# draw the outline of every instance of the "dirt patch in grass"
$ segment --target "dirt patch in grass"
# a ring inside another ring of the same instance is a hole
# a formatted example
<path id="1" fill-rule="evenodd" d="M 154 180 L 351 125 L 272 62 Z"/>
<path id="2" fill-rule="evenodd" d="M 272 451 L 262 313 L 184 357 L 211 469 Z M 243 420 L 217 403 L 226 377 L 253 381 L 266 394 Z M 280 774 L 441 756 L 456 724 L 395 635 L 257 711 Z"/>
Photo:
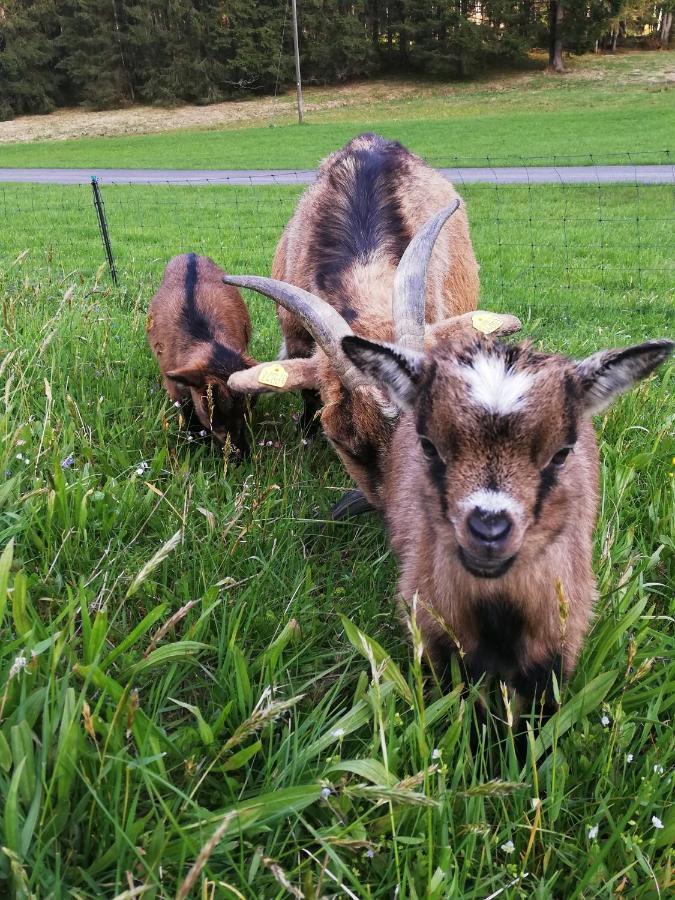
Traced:
<path id="1" fill-rule="evenodd" d="M 675 82 L 675 52 L 633 52 L 610 56 L 592 55 L 567 60 L 568 72 L 562 76 L 552 76 L 545 73 L 546 58 L 541 53 L 532 53 L 530 70 L 489 75 L 469 82 L 449 82 L 408 79 L 385 79 L 327 87 L 307 87 L 304 94 L 305 110 L 325 121 L 332 118 L 331 111 L 343 119 L 346 111 L 362 112 L 418 100 L 430 100 L 457 95 L 467 99 L 473 94 L 538 91 L 560 87 L 562 77 L 566 84 L 582 88 L 584 83 L 601 82 L 619 85 L 646 85 L 666 89 Z M 173 108 L 138 106 L 115 110 L 93 111 L 77 108 L 62 109 L 48 115 L 19 117 L 11 121 L 0 123 L 0 144 L 158 133 L 175 130 L 217 130 L 250 126 L 286 124 L 295 120 L 295 92 L 288 91 L 275 98 L 267 97 L 225 102 L 204 106 L 185 105 Z"/>
<path id="2" fill-rule="evenodd" d="M 0 124 L 0 143 L 29 142 L 47 140 L 70 140 L 82 137 L 99 137 L 154 133 L 183 129 L 193 130 L 282 124 L 295 120 L 295 91 L 290 91 L 274 98 L 254 98 L 241 101 L 230 101 L 204 106 L 187 105 L 171 108 L 140 105 L 116 110 L 94 111 L 78 108 L 63 108 L 48 115 L 24 116 Z M 304 92 L 304 106 L 307 113 L 353 106 L 358 107 L 374 103 L 409 99 L 439 91 L 439 85 L 404 81 L 375 81 L 327 88 L 307 87 Z"/>

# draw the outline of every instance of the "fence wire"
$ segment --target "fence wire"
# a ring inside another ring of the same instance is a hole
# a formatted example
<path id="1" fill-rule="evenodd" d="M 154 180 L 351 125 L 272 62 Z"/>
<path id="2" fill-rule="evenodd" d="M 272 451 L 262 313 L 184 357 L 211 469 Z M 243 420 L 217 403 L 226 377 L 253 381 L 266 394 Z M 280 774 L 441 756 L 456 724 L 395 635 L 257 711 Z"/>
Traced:
<path id="1" fill-rule="evenodd" d="M 504 157 L 497 161 L 519 167 L 519 184 L 506 183 L 494 159 L 430 159 L 436 167 L 455 170 L 455 183 L 467 205 L 475 250 L 481 269 L 481 303 L 495 309 L 507 309 L 529 320 L 544 316 L 573 321 L 580 306 L 590 304 L 607 326 L 619 328 L 623 312 L 669 324 L 675 304 L 675 178 L 664 184 L 649 184 L 636 167 L 647 161 L 673 167 L 670 153 L 644 155 L 618 154 L 610 163 L 633 166 L 634 177 L 628 182 L 608 183 L 598 174 L 591 184 L 568 183 L 563 165 L 594 164 L 592 156 Z M 177 183 L 110 183 L 102 173 L 100 183 L 121 290 L 152 290 L 169 258 L 178 253 L 192 251 L 208 255 L 232 273 L 269 273 L 276 242 L 293 210 L 309 173 L 288 171 L 265 184 L 261 174 L 190 173 Z M 89 185 L 24 184 L 2 183 L 0 187 L 0 264 L 8 282 L 28 269 L 38 275 L 89 278 L 106 262 Z M 538 183 L 547 167 L 558 173 L 553 183 Z M 491 180 L 475 181 L 477 167 L 487 174 L 480 176 Z"/>

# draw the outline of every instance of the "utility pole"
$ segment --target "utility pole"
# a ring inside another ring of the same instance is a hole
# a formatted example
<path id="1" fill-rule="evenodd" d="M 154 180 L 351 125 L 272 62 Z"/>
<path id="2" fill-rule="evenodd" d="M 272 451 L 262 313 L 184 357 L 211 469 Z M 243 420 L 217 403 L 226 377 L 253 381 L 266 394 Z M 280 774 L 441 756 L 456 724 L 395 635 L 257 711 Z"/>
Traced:
<path id="1" fill-rule="evenodd" d="M 293 37 L 294 41 L 294 52 L 295 58 L 296 80 L 297 102 L 298 118 L 299 124 L 303 124 L 304 119 L 303 106 L 301 77 L 299 51 L 297 13 L 296 0 L 292 0 Z"/>

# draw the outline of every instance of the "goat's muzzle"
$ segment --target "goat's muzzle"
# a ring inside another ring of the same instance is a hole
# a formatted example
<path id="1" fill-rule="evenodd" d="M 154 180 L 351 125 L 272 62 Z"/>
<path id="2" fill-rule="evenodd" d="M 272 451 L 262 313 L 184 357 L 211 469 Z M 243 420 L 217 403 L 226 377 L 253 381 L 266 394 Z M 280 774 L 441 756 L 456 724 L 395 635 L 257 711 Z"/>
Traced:
<path id="1" fill-rule="evenodd" d="M 466 545 L 460 544 L 459 553 L 461 562 L 468 571 L 477 577 L 495 578 L 504 574 L 511 566 L 515 558 L 512 543 L 509 539 L 512 535 L 514 522 L 507 510 L 493 511 L 475 507 L 467 513 L 464 525 L 464 533 L 466 537 Z"/>

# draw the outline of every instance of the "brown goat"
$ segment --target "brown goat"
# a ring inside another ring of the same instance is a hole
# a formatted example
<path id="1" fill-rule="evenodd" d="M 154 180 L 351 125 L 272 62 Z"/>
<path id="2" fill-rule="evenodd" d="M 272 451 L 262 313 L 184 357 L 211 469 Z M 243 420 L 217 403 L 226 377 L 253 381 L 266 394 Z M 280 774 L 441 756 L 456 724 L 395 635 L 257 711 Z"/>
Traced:
<path id="1" fill-rule="evenodd" d="M 326 299 L 358 333 L 391 338 L 391 307 L 397 265 L 411 240 L 429 218 L 458 199 L 455 189 L 445 178 L 398 143 L 365 133 L 325 159 L 319 169 L 316 182 L 304 193 L 277 247 L 271 276 Z M 426 321 L 430 323 L 475 309 L 479 292 L 478 271 L 464 209 L 460 209 L 443 235 L 429 264 L 426 285 Z M 315 351 L 313 339 L 296 315 L 279 306 L 278 313 L 283 339 L 281 358 L 307 358 Z M 316 398 L 305 392 L 304 425 L 309 425 L 317 409 Z"/>
<path id="2" fill-rule="evenodd" d="M 268 294 L 298 315 L 325 353 L 311 358 L 276 363 L 287 375 L 283 388 L 317 386 L 322 394 L 322 426 L 363 493 L 383 514 L 401 569 L 398 591 L 405 610 L 414 607 L 428 659 L 440 674 L 457 648 L 470 676 L 495 675 L 513 686 L 526 703 L 546 691 L 552 671 L 563 678 L 573 671 L 590 619 L 596 589 L 592 568 L 592 539 L 597 507 L 598 450 L 590 418 L 666 360 L 674 345 L 669 340 L 655 341 L 622 350 L 602 351 L 579 363 L 498 342 L 475 331 L 476 314 L 465 314 L 406 334 L 394 344 L 359 337 L 330 305 L 300 289 L 269 279 L 247 277 L 227 280 Z M 405 281 L 414 286 L 407 309 L 418 309 L 408 319 L 423 324 L 424 272 L 433 244 L 450 210 L 437 214 L 412 241 L 399 265 Z M 255 392 L 255 369 L 231 377 L 232 388 Z M 495 316 L 496 330 L 515 330 L 517 319 Z M 566 597 L 566 617 L 560 615 L 560 596 Z"/>
<path id="3" fill-rule="evenodd" d="M 247 308 L 238 290 L 223 283 L 224 273 L 211 259 L 191 253 L 172 258 L 166 267 L 161 285 L 151 301 L 147 324 L 147 336 L 152 350 L 158 360 L 165 387 L 172 400 L 181 404 L 189 429 L 210 431 L 223 445 L 229 436 L 233 444 L 243 453 L 248 452 L 245 418 L 246 400 L 228 388 L 227 381 L 231 374 L 254 365 L 254 361 L 246 353 L 251 336 L 251 324 Z"/>
<path id="4" fill-rule="evenodd" d="M 607 408 L 617 396 L 649 374 L 672 353 L 673 341 L 658 340 L 621 350 L 604 350 L 578 362 L 477 336 L 438 345 L 425 354 L 352 336 L 343 339 L 343 348 L 352 362 L 381 388 L 385 388 L 403 412 L 394 433 L 382 492 L 386 499 L 384 514 L 392 546 L 402 565 L 398 591 L 408 609 L 417 597 L 416 614 L 427 654 L 437 671 L 443 672 L 452 649 L 460 649 L 467 672 L 476 679 L 486 672 L 512 685 L 527 703 L 546 690 L 552 671 L 560 678 L 571 675 L 589 625 L 596 592 L 592 564 L 592 543 L 598 503 L 598 449 L 590 416 Z M 560 600 L 568 606 L 561 619 Z"/>

